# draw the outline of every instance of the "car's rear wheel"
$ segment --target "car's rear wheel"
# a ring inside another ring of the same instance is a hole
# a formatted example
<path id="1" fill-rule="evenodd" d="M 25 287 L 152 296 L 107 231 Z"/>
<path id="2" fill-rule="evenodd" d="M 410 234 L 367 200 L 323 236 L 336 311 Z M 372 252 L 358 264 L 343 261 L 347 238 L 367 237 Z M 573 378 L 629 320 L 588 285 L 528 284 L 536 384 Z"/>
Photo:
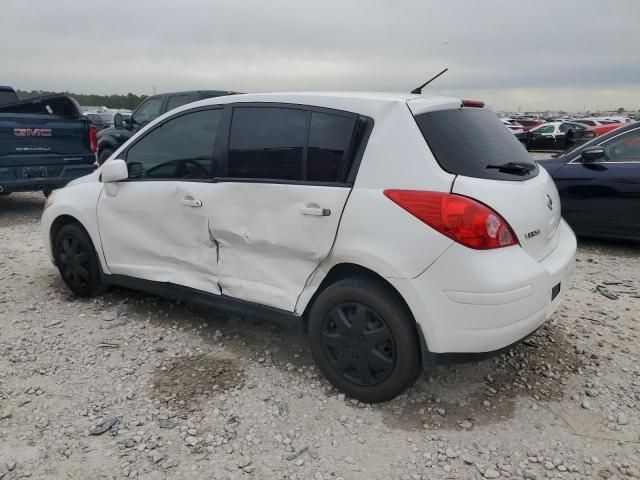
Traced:
<path id="1" fill-rule="evenodd" d="M 379 402 L 389 400 L 400 394 L 413 384 L 420 373 L 420 355 L 418 339 L 414 320 L 404 304 L 390 288 L 378 281 L 355 277 L 338 281 L 321 292 L 316 299 L 309 313 L 309 331 L 312 353 L 320 369 L 333 385 L 351 397 L 366 402 Z"/>
<path id="2" fill-rule="evenodd" d="M 101 150 L 98 156 L 98 164 L 101 165 L 113 154 L 114 150 L 113 150 L 109 148 L 103 148 L 105 149 Z"/>
<path id="3" fill-rule="evenodd" d="M 91 240 L 87 233 L 77 224 L 67 224 L 60 228 L 55 238 L 54 253 L 56 264 L 65 283 L 72 292 L 79 296 L 88 297 L 95 295 L 103 290 L 103 285 L 99 261 Z"/>

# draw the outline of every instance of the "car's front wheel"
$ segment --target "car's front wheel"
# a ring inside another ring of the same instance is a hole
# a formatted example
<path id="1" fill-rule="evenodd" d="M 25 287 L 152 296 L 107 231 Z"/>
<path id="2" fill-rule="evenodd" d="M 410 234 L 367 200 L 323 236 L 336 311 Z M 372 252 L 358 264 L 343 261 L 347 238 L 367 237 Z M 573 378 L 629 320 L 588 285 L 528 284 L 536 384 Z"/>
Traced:
<path id="1" fill-rule="evenodd" d="M 393 291 L 381 282 L 366 278 L 354 277 L 338 281 L 328 287 L 318 295 L 309 313 L 309 331 L 312 353 L 319 368 L 332 384 L 349 396 L 367 403 L 386 401 L 399 395 L 414 383 L 421 371 L 419 343 L 415 323 L 408 309 Z"/>
<path id="2" fill-rule="evenodd" d="M 91 240 L 87 233 L 77 224 L 67 224 L 60 228 L 55 238 L 54 249 L 55 262 L 65 283 L 71 291 L 77 295 L 85 297 L 93 296 L 103 290 L 103 285 L 99 261 Z"/>

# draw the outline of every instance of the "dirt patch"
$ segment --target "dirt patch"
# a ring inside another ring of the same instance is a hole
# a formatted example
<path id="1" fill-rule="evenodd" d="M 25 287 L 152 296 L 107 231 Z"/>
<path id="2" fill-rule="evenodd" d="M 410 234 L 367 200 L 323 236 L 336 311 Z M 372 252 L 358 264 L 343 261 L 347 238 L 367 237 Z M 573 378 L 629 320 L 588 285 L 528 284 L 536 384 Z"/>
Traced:
<path id="1" fill-rule="evenodd" d="M 427 378 L 427 382 L 419 382 L 404 402 L 392 402 L 384 406 L 384 417 L 386 426 L 408 430 L 450 428 L 469 430 L 476 426 L 504 421 L 512 417 L 515 407 L 515 399 L 522 397 L 530 397 L 537 401 L 561 400 L 569 377 L 577 373 L 584 364 L 583 353 L 572 346 L 554 325 L 546 325 L 531 337 L 499 357 L 478 363 L 436 367 Z"/>
<path id="2" fill-rule="evenodd" d="M 40 194 L 36 194 L 28 196 L 14 194 L 10 195 L 0 195 L 0 227 L 9 227 L 39 221 L 43 210 L 45 199 L 44 195 Z"/>
<path id="3" fill-rule="evenodd" d="M 169 406 L 183 409 L 194 410 L 199 404 L 210 396 L 230 390 L 242 388 L 244 381 L 244 374 L 243 370 L 234 359 L 207 354 L 197 356 L 168 359 L 153 373 L 153 385 L 151 397 L 158 399 Z"/>

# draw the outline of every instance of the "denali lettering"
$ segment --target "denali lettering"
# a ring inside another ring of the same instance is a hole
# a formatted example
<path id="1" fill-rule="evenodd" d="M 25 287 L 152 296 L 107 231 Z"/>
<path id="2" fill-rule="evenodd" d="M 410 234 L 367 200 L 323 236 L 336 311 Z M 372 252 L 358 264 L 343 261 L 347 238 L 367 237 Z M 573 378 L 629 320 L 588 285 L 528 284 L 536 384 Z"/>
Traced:
<path id="1" fill-rule="evenodd" d="M 52 137 L 52 129 L 45 129 L 37 128 L 33 129 L 29 128 L 14 128 L 13 133 L 14 131 L 14 136 L 19 137 Z"/>

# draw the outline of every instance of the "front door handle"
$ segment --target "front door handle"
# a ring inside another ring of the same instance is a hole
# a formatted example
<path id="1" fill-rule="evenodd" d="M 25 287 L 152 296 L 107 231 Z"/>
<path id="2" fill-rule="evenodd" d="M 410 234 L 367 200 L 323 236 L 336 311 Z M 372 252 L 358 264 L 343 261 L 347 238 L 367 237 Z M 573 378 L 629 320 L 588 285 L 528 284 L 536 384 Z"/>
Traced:
<path id="1" fill-rule="evenodd" d="M 329 209 L 324 209 L 320 207 L 314 206 L 306 206 L 301 209 L 301 213 L 304 215 L 317 216 L 330 216 L 331 214 L 331 210 Z"/>
<path id="2" fill-rule="evenodd" d="M 196 208 L 202 207 L 202 201 L 194 199 L 191 197 L 186 197 L 181 200 L 182 204 L 189 207 Z"/>

